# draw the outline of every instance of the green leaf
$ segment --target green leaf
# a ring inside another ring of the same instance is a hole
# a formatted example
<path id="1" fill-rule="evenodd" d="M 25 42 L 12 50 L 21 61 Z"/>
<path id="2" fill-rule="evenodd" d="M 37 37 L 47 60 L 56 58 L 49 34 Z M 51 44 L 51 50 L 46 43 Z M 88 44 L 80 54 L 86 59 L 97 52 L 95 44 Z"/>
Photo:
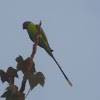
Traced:
<path id="1" fill-rule="evenodd" d="M 18 71 L 22 70 L 23 65 L 22 67 L 23 61 L 24 61 L 22 56 L 18 55 L 20 56 L 15 59 L 17 62 L 17 69 Z"/>
<path id="2" fill-rule="evenodd" d="M 7 75 L 10 77 L 17 77 L 18 78 L 17 70 L 11 67 L 9 67 L 7 71 Z"/>
<path id="3" fill-rule="evenodd" d="M 29 83 L 31 90 L 36 86 L 39 84 L 42 86 L 44 86 L 44 82 L 45 84 L 44 79 L 45 79 L 44 75 L 40 72 L 39 72 L 34 75 L 34 73 L 29 72 L 25 72 L 27 73 L 24 73 L 24 80 L 23 78 L 24 81 L 29 80 Z"/>
<path id="4" fill-rule="evenodd" d="M 4 75 L 6 73 L 2 70 L 0 70 L 0 76 Z"/>
<path id="5" fill-rule="evenodd" d="M 13 90 L 8 90 L 0 97 L 5 98 L 7 99 L 5 100 L 18 100 L 18 96 L 17 92 L 15 93 L 12 92 L 15 90 L 11 91 Z M 22 95 L 22 99 L 20 100 L 26 100 L 24 99 L 25 95 L 24 92 Z M 13 87 L 13 89 L 14 89 L 14 88 Z"/>
<path id="6" fill-rule="evenodd" d="M 20 56 L 16 58 L 17 64 L 17 70 L 20 71 L 21 70 L 24 74 L 27 70 L 29 65 L 30 65 L 30 61 L 31 61 L 29 56 L 26 60 L 23 60 L 22 56 Z M 32 60 L 33 65 L 32 63 L 32 67 L 30 71 L 31 72 L 33 73 L 36 72 L 34 65 L 35 67 L 35 65 L 33 61 Z"/>
<path id="7" fill-rule="evenodd" d="M 9 81 L 6 76 L 6 73 L 2 70 L 0 70 L 0 75 L 2 83 L 6 82 L 5 81 L 9 82 Z"/>
<path id="8" fill-rule="evenodd" d="M 36 81 L 34 73 L 29 72 L 25 72 L 24 75 L 24 80 L 23 78 L 24 81 L 29 80 L 29 84 L 31 89 L 33 89 L 37 84 L 38 86 L 38 81 Z"/>
<path id="9" fill-rule="evenodd" d="M 1 80 L 3 83 L 6 81 L 9 83 L 12 83 L 13 85 L 14 81 L 14 77 L 18 77 L 17 70 L 11 67 L 9 67 L 6 73 L 2 70 L 0 70 L 0 74 Z"/>
<path id="10" fill-rule="evenodd" d="M 23 57 L 19 55 L 20 56 L 15 59 L 15 60 L 20 63 L 23 62 Z"/>
<path id="11" fill-rule="evenodd" d="M 45 81 L 45 77 L 44 77 L 43 73 L 39 72 L 38 73 L 37 72 L 35 76 L 41 86 L 44 86 Z"/>
<path id="12" fill-rule="evenodd" d="M 27 70 L 30 64 L 30 60 L 31 62 L 30 58 L 30 57 L 26 59 L 23 63 L 23 67 L 22 71 L 24 74 Z M 30 72 L 33 72 L 31 73 L 36 72 L 34 65 L 35 67 L 35 65 L 33 61 L 32 60 L 33 65 L 32 63 L 32 69 L 31 67 Z"/>
<path id="13" fill-rule="evenodd" d="M 11 84 L 11 85 L 6 88 L 7 91 L 0 97 L 5 98 L 7 99 L 5 100 L 18 100 L 18 87 L 14 85 Z M 22 95 L 22 99 L 20 100 L 24 100 L 24 96 L 25 98 L 24 94 L 25 96 L 24 92 Z"/>
<path id="14" fill-rule="evenodd" d="M 7 79 L 6 81 L 9 83 L 14 84 L 14 77 L 17 77 L 18 78 L 17 70 L 11 67 L 10 66 L 7 70 L 6 75 L 5 75 Z"/>
<path id="15" fill-rule="evenodd" d="M 1 97 L 4 98 L 9 98 L 6 100 L 10 100 L 12 94 L 11 90 L 6 91 Z"/>
<path id="16" fill-rule="evenodd" d="M 18 92 L 18 87 L 15 85 L 11 84 L 11 85 L 7 87 L 7 90 L 11 90 L 12 92 L 12 94 L 17 94 Z"/>
<path id="17" fill-rule="evenodd" d="M 27 81 L 31 76 L 33 74 L 35 74 L 28 71 L 24 73 L 23 81 Z"/>
<path id="18" fill-rule="evenodd" d="M 23 72 L 24 74 L 27 70 L 27 68 L 30 64 L 30 58 L 26 58 L 28 59 L 24 60 L 23 65 L 22 73 Z"/>
<path id="19" fill-rule="evenodd" d="M 39 82 L 38 83 L 38 79 L 37 81 L 34 74 L 31 74 L 29 78 L 29 82 L 31 89 L 31 90 L 36 86 L 37 86 Z"/>
<path id="20" fill-rule="evenodd" d="M 12 96 L 10 100 L 18 100 L 18 96 L 19 95 L 16 94 L 12 95 Z"/>
<path id="21" fill-rule="evenodd" d="M 43 73 L 39 72 L 35 75 L 36 77 L 39 81 L 39 84 L 42 86 L 44 86 L 45 81 L 45 77 L 44 77 Z"/>

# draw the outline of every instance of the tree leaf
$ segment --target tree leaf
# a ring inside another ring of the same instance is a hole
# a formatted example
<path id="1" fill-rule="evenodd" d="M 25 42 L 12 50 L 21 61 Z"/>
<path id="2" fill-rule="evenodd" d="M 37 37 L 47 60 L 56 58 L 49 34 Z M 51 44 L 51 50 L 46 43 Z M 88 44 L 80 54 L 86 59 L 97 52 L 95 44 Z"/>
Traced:
<path id="1" fill-rule="evenodd" d="M 9 67 L 7 71 L 7 75 L 10 77 L 17 77 L 18 78 L 17 70 L 11 67 Z"/>
<path id="2" fill-rule="evenodd" d="M 6 100 L 10 100 L 12 94 L 11 90 L 8 90 L 4 93 L 3 94 L 1 97 L 4 98 L 9 98 Z"/>
<path id="3" fill-rule="evenodd" d="M 17 70 L 20 71 L 21 70 L 24 74 L 27 70 L 29 65 L 30 65 L 30 61 L 31 61 L 29 56 L 27 59 L 23 60 L 22 56 L 20 56 L 16 58 L 17 64 Z M 32 67 L 30 71 L 31 72 L 33 73 L 36 72 L 35 67 L 35 65 L 33 61 L 32 60 L 33 65 L 32 63 Z"/>
<path id="4" fill-rule="evenodd" d="M 18 77 L 17 70 L 11 67 L 8 68 L 6 73 L 2 70 L 0 70 L 1 81 L 4 83 L 6 80 L 8 83 L 12 83 L 13 85 L 14 81 L 14 77 Z"/>
<path id="5" fill-rule="evenodd" d="M 0 75 L 2 83 L 6 82 L 5 81 L 9 82 L 9 81 L 6 76 L 6 73 L 2 70 L 0 70 Z"/>
<path id="6" fill-rule="evenodd" d="M 24 73 L 24 80 L 23 78 L 24 81 L 29 80 L 29 83 L 31 90 L 36 86 L 39 84 L 42 86 L 44 86 L 44 82 L 45 84 L 44 79 L 45 79 L 44 75 L 40 72 L 39 72 L 34 75 L 34 73 L 29 72 L 25 72 L 27 73 Z"/>
<path id="7" fill-rule="evenodd" d="M 34 74 L 28 71 L 24 73 L 24 75 L 23 80 L 26 81 L 31 77 L 31 74 Z"/>
<path id="8" fill-rule="evenodd" d="M 17 93 L 13 93 L 12 89 L 10 90 L 8 90 L 0 97 L 5 98 L 7 99 L 5 100 L 18 100 L 18 93 L 16 92 Z M 25 94 L 23 92 L 21 100 L 25 100 Z M 14 86 L 13 90 L 15 88 Z M 10 86 L 10 88 L 11 88 L 11 87 Z"/>
<path id="9" fill-rule="evenodd" d="M 28 80 L 29 80 L 29 85 L 30 83 L 31 90 L 36 86 L 37 86 L 39 82 L 36 80 L 38 79 L 36 79 L 34 74 L 31 74 Z"/>
<path id="10" fill-rule="evenodd" d="M 15 59 L 17 62 L 17 69 L 18 71 L 22 70 L 22 66 L 23 62 L 24 61 L 22 56 L 18 55 L 20 56 Z"/>
<path id="11" fill-rule="evenodd" d="M 18 87 L 15 85 L 11 84 L 11 85 L 7 87 L 7 90 L 11 90 L 12 92 L 12 94 L 17 94 L 18 92 Z"/>
<path id="12" fill-rule="evenodd" d="M 37 72 L 35 76 L 41 86 L 44 86 L 45 81 L 45 77 L 44 77 L 43 73 L 39 72 L 38 73 Z"/>
<path id="13" fill-rule="evenodd" d="M 30 57 L 26 59 L 23 63 L 23 67 L 22 71 L 24 74 L 27 70 L 30 64 L 30 60 L 31 62 L 30 58 Z M 31 67 L 30 72 L 33 72 L 31 73 L 36 72 L 35 68 L 35 64 L 32 60 L 33 65 L 32 63 L 32 69 Z"/>
<path id="14" fill-rule="evenodd" d="M 23 57 L 19 55 L 20 56 L 15 59 L 15 60 L 20 63 L 24 62 L 23 61 Z"/>
<path id="15" fill-rule="evenodd" d="M 23 81 L 24 79 L 24 81 L 29 80 L 29 84 L 31 89 L 33 89 L 38 83 L 38 81 L 36 81 L 34 73 L 32 73 L 28 71 L 29 72 L 25 72 L 24 75 Z"/>

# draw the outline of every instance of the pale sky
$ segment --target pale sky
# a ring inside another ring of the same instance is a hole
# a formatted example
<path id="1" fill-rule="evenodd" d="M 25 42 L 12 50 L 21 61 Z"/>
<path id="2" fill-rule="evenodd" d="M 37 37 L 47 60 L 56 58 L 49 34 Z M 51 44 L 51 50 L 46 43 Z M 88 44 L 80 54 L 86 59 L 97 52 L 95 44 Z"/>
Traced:
<path id="1" fill-rule="evenodd" d="M 8 67 L 12 66 L 12 67 L 16 68 L 16 63 L 15 59 L 20 55 L 25 59 L 31 55 L 33 42 L 29 38 L 27 31 L 22 29 L 22 25 L 24 21 L 31 21 L 37 24 L 42 20 L 42 26 L 48 39 L 50 46 L 54 51 L 53 54 L 72 83 L 74 87 L 70 87 L 55 63 L 52 59 L 42 48 L 38 47 L 37 52 L 34 59 L 36 70 L 42 72 L 46 78 L 44 88 L 39 85 L 32 90 L 27 97 L 26 100 L 40 100 L 100 100 L 100 78 L 99 80 L 100 72 L 100 17 L 100 0 L 16 0 L 18 1 L 10 0 L 2 0 L 0 3 L 0 68 L 6 71 Z M 0 95 L 2 95 L 4 91 L 8 84 L 6 81 L 3 85 L 0 80 Z M 20 78 L 16 80 L 15 84 L 20 88 L 21 82 L 23 77 L 21 72 L 18 72 Z M 29 88 L 29 84 L 27 83 L 25 92 L 26 94 Z M 6 100 L 1 98 L 0 98 L 0 100 Z"/>

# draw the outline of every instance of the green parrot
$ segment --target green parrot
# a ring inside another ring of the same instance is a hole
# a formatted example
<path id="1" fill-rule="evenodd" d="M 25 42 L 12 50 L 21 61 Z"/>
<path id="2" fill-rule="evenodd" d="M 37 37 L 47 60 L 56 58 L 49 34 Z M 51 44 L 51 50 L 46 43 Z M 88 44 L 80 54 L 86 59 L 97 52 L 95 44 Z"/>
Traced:
<path id="1" fill-rule="evenodd" d="M 40 37 L 38 45 L 43 48 L 44 48 L 46 52 L 50 55 L 58 66 L 64 76 L 70 85 L 71 87 L 72 85 L 72 84 L 67 77 L 61 67 L 58 63 L 54 57 L 52 53 L 53 51 L 50 47 L 46 36 L 42 28 L 41 29 Z M 23 23 L 23 29 L 26 29 L 29 35 L 30 38 L 34 43 L 37 39 L 36 35 L 38 31 L 38 26 L 40 25 L 35 25 L 35 24 L 29 21 L 27 21 Z"/>

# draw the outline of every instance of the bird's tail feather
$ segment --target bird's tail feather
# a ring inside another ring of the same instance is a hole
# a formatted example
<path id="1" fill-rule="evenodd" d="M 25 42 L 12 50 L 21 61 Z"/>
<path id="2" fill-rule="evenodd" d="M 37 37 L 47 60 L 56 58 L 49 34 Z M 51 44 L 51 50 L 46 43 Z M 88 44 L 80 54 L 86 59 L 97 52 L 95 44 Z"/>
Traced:
<path id="1" fill-rule="evenodd" d="M 64 72 L 61 67 L 56 60 L 53 55 L 53 53 L 51 56 L 54 60 L 58 66 L 62 73 L 66 79 L 70 86 L 72 86 L 72 84 Z"/>

